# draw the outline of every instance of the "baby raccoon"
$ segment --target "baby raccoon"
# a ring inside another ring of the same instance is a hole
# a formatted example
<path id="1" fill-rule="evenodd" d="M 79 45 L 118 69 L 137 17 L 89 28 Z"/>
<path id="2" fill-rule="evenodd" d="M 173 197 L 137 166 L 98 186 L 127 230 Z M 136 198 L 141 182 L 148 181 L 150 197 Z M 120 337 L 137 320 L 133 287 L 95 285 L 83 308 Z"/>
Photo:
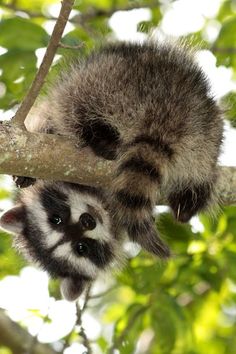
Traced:
<path id="1" fill-rule="evenodd" d="M 61 278 L 61 292 L 67 300 L 75 300 L 80 294 L 88 283 L 96 279 L 99 274 L 115 266 L 119 266 L 122 261 L 122 239 L 115 234 L 114 226 L 105 207 L 105 197 L 102 190 L 92 187 L 60 182 L 42 182 L 38 181 L 35 185 L 21 192 L 20 203 L 1 216 L 0 227 L 16 235 L 14 242 L 17 248 L 28 258 L 36 262 L 52 276 Z"/>
<path id="2" fill-rule="evenodd" d="M 216 199 L 214 187 L 217 179 L 217 160 L 222 140 L 223 124 L 220 110 L 212 96 L 207 78 L 194 60 L 194 56 L 188 48 L 168 43 L 158 44 L 148 42 L 143 44 L 123 43 L 109 45 L 96 51 L 83 61 L 73 62 L 50 89 L 48 97 L 39 104 L 34 117 L 29 117 L 26 122 L 28 130 L 60 134 L 77 139 L 78 147 L 89 146 L 96 155 L 109 160 L 117 160 L 118 166 L 111 186 L 109 210 L 115 224 L 120 228 L 126 230 L 131 240 L 139 243 L 143 248 L 156 255 L 167 258 L 169 251 L 163 244 L 158 236 L 151 217 L 152 210 L 162 190 L 175 216 L 179 221 L 186 222 L 195 214 L 206 207 Z"/>

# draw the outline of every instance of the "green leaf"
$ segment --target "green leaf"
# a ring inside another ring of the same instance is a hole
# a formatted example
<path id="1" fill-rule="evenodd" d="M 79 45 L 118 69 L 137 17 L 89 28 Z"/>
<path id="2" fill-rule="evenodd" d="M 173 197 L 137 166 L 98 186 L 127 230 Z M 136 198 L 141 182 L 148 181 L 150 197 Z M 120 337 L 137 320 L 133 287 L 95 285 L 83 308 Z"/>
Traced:
<path id="1" fill-rule="evenodd" d="M 137 27 L 137 31 L 145 33 L 149 33 L 150 31 L 154 26 L 153 22 L 151 21 L 143 21 L 139 23 Z"/>
<path id="2" fill-rule="evenodd" d="M 234 52 L 229 49 L 233 48 L 235 44 L 236 40 L 236 18 L 234 17 L 233 17 L 228 20 L 224 22 L 217 38 L 213 45 L 214 53 L 216 56 L 218 65 L 224 65 L 227 67 L 232 66 L 236 68 L 236 58 Z"/>
<path id="3" fill-rule="evenodd" d="M 46 46 L 48 42 L 49 37 L 46 31 L 40 26 L 34 23 L 29 20 L 18 17 L 14 18 L 6 19 L 0 22 L 0 46 L 10 49 L 30 50 L 34 50 Z"/>
<path id="4" fill-rule="evenodd" d="M 25 94 L 28 90 L 35 75 L 36 71 L 36 65 L 37 59 L 35 53 L 30 51 L 22 51 L 18 49 L 11 49 L 6 53 L 0 56 L 0 69 L 3 71 L 0 77 L 0 81 L 5 84 L 6 90 L 5 95 L 0 98 L 0 108 L 6 109 L 17 103 L 21 101 Z"/>
<path id="5" fill-rule="evenodd" d="M 221 99 L 221 103 L 223 107 L 227 107 L 227 108 L 225 112 L 225 118 L 227 118 L 231 123 L 233 127 L 236 127 L 236 92 L 230 92 Z"/>
<path id="6" fill-rule="evenodd" d="M 8 275 L 14 275 L 19 274 L 19 271 L 25 266 L 25 262 L 16 252 L 12 246 L 12 235 L 9 235 L 2 231 L 0 231 L 0 279 Z"/>
<path id="7" fill-rule="evenodd" d="M 66 34 L 62 39 L 62 43 L 72 46 L 77 46 L 81 44 L 81 48 L 77 50 L 74 49 L 70 50 L 61 48 L 60 47 L 58 52 L 66 55 L 66 58 L 68 55 L 79 56 L 77 55 L 82 56 L 89 52 L 94 46 L 94 41 L 84 29 L 80 28 L 76 28 L 76 29 Z"/>
<path id="8" fill-rule="evenodd" d="M 97 345 L 98 344 L 102 351 L 102 353 L 105 353 L 108 347 L 108 343 L 106 339 L 103 337 L 99 337 L 96 341 Z"/>
<path id="9" fill-rule="evenodd" d="M 18 49 L 11 49 L 6 53 L 0 56 L 0 67 L 2 71 L 1 79 L 11 82 L 18 79 L 22 76 L 27 76 L 27 74 L 31 73 L 36 71 L 36 64 L 37 60 L 36 56 L 34 52 L 28 51 L 22 51 Z"/>
<path id="10" fill-rule="evenodd" d="M 217 20 L 221 21 L 222 22 L 229 19 L 231 16 L 235 16 L 235 11 L 234 13 L 233 5 L 232 1 L 223 1 L 217 16 Z"/>
<path id="11" fill-rule="evenodd" d="M 176 253 L 186 252 L 187 250 L 187 241 L 197 237 L 197 234 L 193 234 L 191 230 L 191 226 L 188 224 L 184 224 L 178 223 L 170 213 L 162 213 L 157 223 L 157 228 L 158 230 L 161 234 L 163 239 L 168 241 L 167 242 L 175 252 Z"/>
<path id="12" fill-rule="evenodd" d="M 40 11 L 44 7 L 54 3 L 58 3 L 58 0 L 35 0 L 31 1 L 25 0 L 17 0 L 17 8 L 30 10 L 35 11 Z M 0 2 L 0 6 L 1 8 L 1 4 L 9 4 L 10 1 L 8 0 L 3 0 Z"/>

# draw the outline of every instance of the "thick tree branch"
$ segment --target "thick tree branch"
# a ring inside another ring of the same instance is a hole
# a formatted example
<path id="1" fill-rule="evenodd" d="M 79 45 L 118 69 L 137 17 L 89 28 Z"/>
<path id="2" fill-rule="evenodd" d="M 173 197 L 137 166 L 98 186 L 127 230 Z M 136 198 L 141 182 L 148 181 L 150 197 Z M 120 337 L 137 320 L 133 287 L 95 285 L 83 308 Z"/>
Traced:
<path id="1" fill-rule="evenodd" d="M 45 55 L 33 82 L 30 88 L 28 93 L 21 104 L 14 118 L 14 123 L 16 123 L 23 128 L 25 119 L 27 115 L 32 107 L 37 97 L 44 82 L 46 76 L 49 70 L 61 39 L 62 35 L 70 14 L 72 7 L 74 3 L 74 0 L 63 0 L 60 13 L 55 25 L 54 29 L 47 48 Z"/>
<path id="2" fill-rule="evenodd" d="M 13 353 L 21 354 L 25 354 L 31 346 L 34 339 L 30 334 L 19 325 L 11 320 L 4 312 L 4 310 L 0 310 L 0 344 L 5 346 L 11 349 Z M 34 346 L 31 352 L 33 354 L 57 354 L 57 352 L 52 349 L 49 345 L 42 344 L 36 341 Z"/>
<path id="3" fill-rule="evenodd" d="M 109 183 L 112 177 L 112 164 L 105 160 L 96 158 L 87 148 L 80 150 L 75 147 L 75 142 L 68 139 L 54 135 L 48 134 L 30 133 L 14 126 L 9 126 L 5 123 L 0 125 L 0 174 L 5 174 L 31 177 L 35 176 L 44 179 L 50 179 L 91 184 L 98 184 Z"/>
<path id="4" fill-rule="evenodd" d="M 5 174 L 49 179 L 103 186 L 107 188 L 112 181 L 117 162 L 108 161 L 101 158 L 97 158 L 88 148 L 79 149 L 75 147 L 75 141 L 69 141 L 69 139 L 54 135 L 48 134 L 30 133 L 14 126 L 12 127 L 6 123 L 0 124 L 0 174 Z M 219 180 L 218 187 L 219 194 L 222 204 L 227 205 L 236 203 L 236 168 L 232 167 L 222 167 Z M 159 203 L 165 203 L 164 191 L 162 199 Z"/>

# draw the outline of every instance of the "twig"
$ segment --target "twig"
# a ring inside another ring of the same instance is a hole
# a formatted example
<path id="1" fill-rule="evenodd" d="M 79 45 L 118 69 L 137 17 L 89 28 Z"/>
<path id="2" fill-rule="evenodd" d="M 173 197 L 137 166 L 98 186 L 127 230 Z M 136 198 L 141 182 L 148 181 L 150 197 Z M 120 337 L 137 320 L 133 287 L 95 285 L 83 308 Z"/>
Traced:
<path id="1" fill-rule="evenodd" d="M 144 1 L 133 1 L 125 6 L 115 6 L 109 9 L 96 8 L 92 7 L 87 11 L 77 15 L 70 19 L 71 22 L 76 23 L 82 23 L 97 17 L 111 17 L 115 12 L 122 11 L 128 11 L 141 8 L 148 8 L 150 9 L 158 7 L 161 3 L 157 0 L 148 3 Z"/>
<path id="2" fill-rule="evenodd" d="M 26 13 L 29 17 L 34 18 L 44 18 L 48 20 L 57 20 L 57 18 L 52 16 L 48 16 L 40 12 L 37 12 L 23 8 L 20 7 L 16 5 L 15 0 L 14 3 L 0 3 L 0 7 L 5 9 L 14 11 L 15 12 L 22 12 Z"/>
<path id="3" fill-rule="evenodd" d="M 114 339 L 113 343 L 109 349 L 108 350 L 108 354 L 114 354 L 115 349 L 119 349 L 119 348 L 122 344 L 123 340 L 124 341 L 128 334 L 131 329 L 136 322 L 137 318 L 144 312 L 147 310 L 148 306 L 149 305 L 147 305 L 138 309 L 133 315 L 134 316 L 130 316 L 127 324 L 120 335 L 120 336 L 115 339 Z"/>
<path id="4" fill-rule="evenodd" d="M 81 44 L 76 45 L 72 46 L 74 45 L 68 45 L 61 42 L 59 43 L 59 47 L 66 49 L 70 49 L 75 50 L 81 49 L 84 45 L 84 42 L 79 43 Z"/>
<path id="5" fill-rule="evenodd" d="M 89 296 L 89 299 L 94 299 L 101 298 L 105 296 L 111 292 L 118 288 L 118 286 L 116 285 L 110 288 L 105 291 L 92 295 Z"/>
<path id="6" fill-rule="evenodd" d="M 15 115 L 14 119 L 14 123 L 25 129 L 24 124 L 25 119 L 27 115 L 34 103 L 37 97 L 44 82 L 46 76 L 50 68 L 61 38 L 65 27 L 67 22 L 75 0 L 63 0 L 62 3 L 60 13 L 55 25 L 45 54 L 36 76 L 26 96 Z"/>
<path id="7" fill-rule="evenodd" d="M 135 9 L 144 8 L 148 8 L 152 9 L 160 5 L 160 2 L 157 0 L 148 3 L 144 1 L 134 1 L 126 6 L 115 6 L 109 9 L 106 9 L 91 7 L 86 11 L 74 16 L 68 21 L 72 23 L 79 24 L 97 17 L 108 17 L 112 16 L 115 12 L 120 11 L 127 11 Z M 48 20 L 57 20 L 57 18 L 53 16 L 44 14 L 40 12 L 32 11 L 18 6 L 14 4 L 6 4 L 0 3 L 0 7 L 8 9 L 14 11 L 25 12 L 29 17 L 34 18 L 44 18 Z"/>
<path id="8" fill-rule="evenodd" d="M 214 46 L 211 48 L 209 49 L 213 52 L 216 52 L 226 54 L 236 54 L 236 47 L 214 47 Z"/>
<path id="9" fill-rule="evenodd" d="M 77 317 L 76 326 L 78 326 L 80 330 L 79 334 L 83 340 L 83 344 L 86 348 L 87 350 L 87 354 L 92 354 L 92 351 L 90 343 L 83 326 L 82 323 L 82 316 L 84 312 L 86 309 L 88 301 L 89 301 L 90 293 L 92 285 L 89 285 L 86 291 L 84 303 L 81 309 L 78 302 L 76 302 L 76 307 Z"/>

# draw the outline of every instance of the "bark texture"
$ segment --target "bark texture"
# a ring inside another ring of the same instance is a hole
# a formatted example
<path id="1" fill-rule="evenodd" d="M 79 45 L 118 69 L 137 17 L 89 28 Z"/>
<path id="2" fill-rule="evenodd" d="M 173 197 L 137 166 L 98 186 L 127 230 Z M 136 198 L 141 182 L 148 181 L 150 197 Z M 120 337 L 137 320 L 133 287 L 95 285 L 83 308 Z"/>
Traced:
<path id="1" fill-rule="evenodd" d="M 87 147 L 80 150 L 76 147 L 75 141 L 59 136 L 47 134 L 30 133 L 17 127 L 2 123 L 0 126 L 0 173 L 5 174 L 32 177 L 50 180 L 54 180 L 94 185 L 99 185 L 107 188 L 112 181 L 114 172 L 116 168 L 116 162 L 111 162 L 95 156 Z M 236 203 L 236 168 L 232 167 L 220 167 L 220 176 L 217 188 L 220 198 L 222 204 L 227 205 Z M 165 197 L 164 193 L 160 202 L 164 203 Z"/>

